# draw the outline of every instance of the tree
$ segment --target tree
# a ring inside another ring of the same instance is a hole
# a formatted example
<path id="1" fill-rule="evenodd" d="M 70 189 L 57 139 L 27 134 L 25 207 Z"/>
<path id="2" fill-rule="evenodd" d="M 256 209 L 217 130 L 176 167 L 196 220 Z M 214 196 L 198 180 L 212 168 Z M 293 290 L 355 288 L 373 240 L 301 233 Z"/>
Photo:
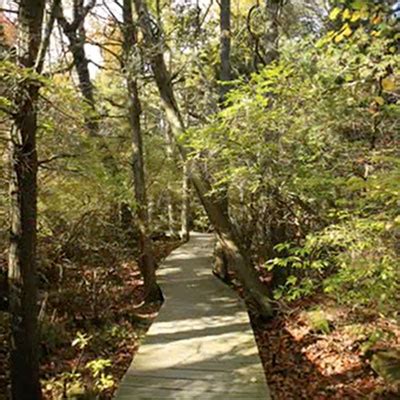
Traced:
<path id="1" fill-rule="evenodd" d="M 86 6 L 83 0 L 73 0 L 73 18 L 70 23 L 64 15 L 63 5 L 60 0 L 57 9 L 57 20 L 61 27 L 69 42 L 69 48 L 72 54 L 74 65 L 78 74 L 79 86 L 81 92 L 88 105 L 89 109 L 85 116 L 86 123 L 90 133 L 94 136 L 98 134 L 99 127 L 97 117 L 94 93 L 94 87 L 90 78 L 89 67 L 89 62 L 85 52 L 86 34 L 86 30 L 84 25 L 87 15 L 96 4 L 96 0 L 90 0 Z"/>
<path id="2" fill-rule="evenodd" d="M 73 19 L 70 23 L 65 16 L 63 6 L 62 0 L 57 0 L 57 3 L 55 12 L 57 20 L 69 42 L 69 49 L 73 57 L 73 65 L 77 71 L 80 92 L 84 99 L 88 108 L 84 113 L 84 119 L 89 134 L 97 139 L 99 150 L 103 152 L 103 164 L 110 174 L 114 176 L 118 173 L 119 167 L 116 162 L 105 138 L 99 134 L 100 128 L 95 96 L 95 87 L 90 76 L 89 65 L 89 60 L 86 54 L 85 47 L 87 36 L 85 26 L 85 21 L 89 13 L 96 6 L 96 0 L 90 0 L 85 6 L 85 0 L 73 0 Z"/>
<path id="3" fill-rule="evenodd" d="M 220 7 L 220 56 L 221 65 L 220 70 L 220 79 L 221 83 L 220 92 L 220 101 L 223 103 L 227 94 L 229 90 L 228 82 L 232 79 L 230 55 L 231 45 L 231 4 L 230 0 L 221 0 Z"/>
<path id="4" fill-rule="evenodd" d="M 261 315 L 268 317 L 272 316 L 273 311 L 265 288 L 260 281 L 245 250 L 241 245 L 241 237 L 221 208 L 218 202 L 210 192 L 211 186 L 205 177 L 200 165 L 192 162 L 191 181 L 210 220 L 216 231 L 222 246 L 242 283 L 249 298 L 255 301 Z M 152 20 L 145 2 L 141 0 L 134 1 L 139 20 L 139 25 L 142 31 L 147 49 L 148 57 L 160 95 L 167 119 L 171 127 L 173 141 L 176 145 L 184 162 L 187 158 L 187 151 L 182 145 L 178 144 L 178 137 L 185 132 L 185 125 L 176 100 L 172 86 L 171 78 L 166 66 L 159 37 L 152 32 Z"/>
<path id="5" fill-rule="evenodd" d="M 182 197 L 181 220 L 181 227 L 180 236 L 183 241 L 188 241 L 190 236 L 189 216 L 190 212 L 190 166 L 187 161 L 183 162 L 182 169 Z"/>
<path id="6" fill-rule="evenodd" d="M 219 101 L 222 108 L 224 106 L 229 89 L 228 84 L 232 78 L 231 65 L 231 4 L 230 0 L 222 0 L 220 4 L 220 72 L 219 76 L 220 80 L 220 86 Z M 224 281 L 228 281 L 228 258 L 223 249 L 220 242 L 217 240 L 215 251 L 215 258 L 213 271 L 218 277 Z M 228 187 L 225 185 L 220 191 L 220 207 L 228 219 L 229 216 Z"/>
<path id="7" fill-rule="evenodd" d="M 126 79 L 126 83 L 129 99 L 129 105 L 128 109 L 129 117 L 129 122 L 132 134 L 132 169 L 134 177 L 134 188 L 137 212 L 137 221 L 139 232 L 139 266 L 143 276 L 144 282 L 144 299 L 155 300 L 159 299 L 160 295 L 160 290 L 156 282 L 156 277 L 155 272 L 157 267 L 153 251 L 150 235 L 150 229 L 144 164 L 142 131 L 140 118 L 142 110 L 137 81 L 135 74 L 138 66 L 133 64 L 134 60 L 132 56 L 135 52 L 137 37 L 137 32 L 133 23 L 132 6 L 131 0 L 123 0 L 123 24 L 122 28 L 123 40 L 123 67 Z"/>
<path id="8" fill-rule="evenodd" d="M 17 400 L 35 400 L 41 398 L 39 375 L 38 323 L 36 259 L 37 199 L 37 173 L 38 167 L 36 143 L 37 124 L 37 105 L 40 83 L 36 73 L 40 73 L 42 26 L 45 7 L 45 0 L 21 0 L 19 4 L 18 19 L 17 65 L 26 76 L 20 81 L 15 91 L 13 121 L 10 136 L 10 160 L 11 232 L 9 254 L 9 306 L 12 317 L 11 350 L 11 373 L 12 399 Z"/>

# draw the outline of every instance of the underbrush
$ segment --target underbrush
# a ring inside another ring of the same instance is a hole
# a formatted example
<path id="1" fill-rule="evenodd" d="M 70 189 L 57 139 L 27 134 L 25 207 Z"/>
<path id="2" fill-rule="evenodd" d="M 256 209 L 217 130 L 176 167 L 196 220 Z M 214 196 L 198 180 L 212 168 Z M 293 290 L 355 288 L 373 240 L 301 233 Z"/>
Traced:
<path id="1" fill-rule="evenodd" d="M 46 261 L 39 264 L 40 290 L 40 360 L 42 385 L 45 399 L 54 400 L 63 398 L 110 399 L 131 361 L 141 339 L 159 310 L 160 304 L 139 307 L 141 300 L 143 282 L 136 262 L 135 241 L 115 236 L 115 232 L 98 229 L 98 234 L 92 236 L 92 241 L 68 240 L 68 246 L 60 246 L 61 242 L 49 237 L 40 248 L 41 259 Z M 9 325 L 8 314 L 4 312 L 0 314 L 0 364 L 5 367 L 8 363 L 8 345 Z M 164 237 L 154 242 L 157 260 L 161 261 L 178 245 L 178 241 Z M 6 400 L 9 384 L 8 367 L 1 368 L 0 381 L 0 391 Z M 85 236 L 85 231 L 79 233 L 80 239 Z"/>

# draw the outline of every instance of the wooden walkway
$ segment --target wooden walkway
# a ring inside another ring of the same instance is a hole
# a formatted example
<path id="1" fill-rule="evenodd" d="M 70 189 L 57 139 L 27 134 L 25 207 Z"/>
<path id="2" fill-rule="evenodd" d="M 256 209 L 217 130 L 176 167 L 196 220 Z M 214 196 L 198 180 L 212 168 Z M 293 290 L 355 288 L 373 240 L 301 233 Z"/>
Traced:
<path id="1" fill-rule="evenodd" d="M 158 272 L 159 281 L 165 297 L 165 302 L 156 320 L 151 327 L 132 364 L 124 377 L 116 396 L 116 400 L 160 399 L 233 399 L 270 399 L 269 393 L 261 363 L 246 309 L 233 291 L 213 276 L 211 270 L 213 247 L 213 236 L 206 234 L 192 234 L 191 240 L 173 252 L 166 260 Z"/>

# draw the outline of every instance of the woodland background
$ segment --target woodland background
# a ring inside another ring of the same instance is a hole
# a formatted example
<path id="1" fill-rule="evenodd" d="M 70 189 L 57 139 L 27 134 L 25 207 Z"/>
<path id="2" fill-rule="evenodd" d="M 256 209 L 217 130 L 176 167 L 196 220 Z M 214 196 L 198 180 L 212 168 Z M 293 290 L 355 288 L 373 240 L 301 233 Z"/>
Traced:
<path id="1" fill-rule="evenodd" d="M 39 373 L 45 398 L 90 396 L 109 399 L 161 299 L 155 276 L 158 263 L 193 230 L 214 231 L 218 239 L 214 271 L 221 279 L 233 281 L 249 304 L 271 386 L 279 388 L 275 397 L 288 399 L 301 388 L 306 363 L 287 359 L 293 351 L 288 344 L 287 331 L 294 345 L 320 368 L 315 387 L 305 388 L 304 398 L 391 398 L 399 381 L 400 186 L 399 129 L 400 4 L 396 1 L 324 0 L 140 1 L 20 1 L 1 4 L 0 57 L 0 256 L 1 278 L 0 363 L 0 387 L 23 382 L 39 399 Z M 270 355 L 275 351 L 292 372 L 281 375 Z M 298 344 L 308 333 L 319 335 L 317 348 Z M 18 346 L 10 355 L 6 339 L 11 332 Z M 349 373 L 347 380 L 323 381 L 327 377 Z M 29 362 L 24 361 L 23 353 L 35 354 Z M 13 399 L 25 398 L 13 388 Z M 261 320 L 275 315 L 271 323 Z"/>

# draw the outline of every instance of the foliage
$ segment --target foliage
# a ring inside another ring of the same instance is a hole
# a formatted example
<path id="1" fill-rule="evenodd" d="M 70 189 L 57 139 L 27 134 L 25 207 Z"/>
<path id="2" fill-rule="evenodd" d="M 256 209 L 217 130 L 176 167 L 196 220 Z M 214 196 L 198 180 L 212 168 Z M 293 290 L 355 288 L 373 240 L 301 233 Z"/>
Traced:
<path id="1" fill-rule="evenodd" d="M 231 214 L 241 228 L 255 256 L 263 258 L 270 270 L 286 269 L 286 283 L 275 292 L 278 297 L 284 294 L 291 300 L 311 293 L 318 288 L 337 295 L 339 300 L 366 306 L 376 306 L 381 312 L 397 313 L 399 285 L 398 210 L 400 164 L 398 151 L 400 110 L 398 98 L 400 54 L 392 51 L 391 38 L 371 35 L 367 28 L 359 27 L 345 43 L 325 41 L 323 46 L 316 46 L 313 40 L 287 41 L 282 51 L 280 62 L 265 69 L 231 93 L 228 100 L 229 106 L 217 116 L 212 124 L 202 129 L 189 132 L 186 138 L 194 149 L 192 158 L 205 157 L 208 166 L 217 178 L 212 189 L 217 192 L 228 183 Z"/>
<path id="2" fill-rule="evenodd" d="M 307 315 L 310 325 L 313 331 L 318 332 L 316 333 L 320 332 L 324 334 L 329 334 L 331 330 L 330 324 L 324 312 L 320 309 L 316 309 L 308 312 Z"/>
<path id="3" fill-rule="evenodd" d="M 279 60 L 263 68 L 258 53 L 273 24 L 264 2 L 232 0 L 230 65 L 233 78 L 224 108 L 218 103 L 220 62 L 218 26 L 219 5 L 210 1 L 210 8 L 187 1 L 148 1 L 155 35 L 159 37 L 172 78 L 172 87 L 187 130 L 180 139 L 209 181 L 212 195 L 228 197 L 229 214 L 242 247 L 257 267 L 264 267 L 277 300 L 294 302 L 320 291 L 357 310 L 368 310 L 398 319 L 400 284 L 400 221 L 399 206 L 400 184 L 400 83 L 399 20 L 391 1 L 345 0 L 285 1 L 279 13 Z M 147 59 L 153 48 L 146 49 L 139 34 L 125 69 L 121 69 L 122 42 L 120 15 L 107 6 L 98 4 L 86 21 L 86 41 L 101 48 L 102 64 L 93 77 L 96 112 L 84 101 L 76 86 L 76 73 L 70 74 L 70 55 L 59 57 L 56 50 L 66 38 L 53 34 L 51 60 L 44 75 L 15 65 L 13 49 L 0 48 L 0 268 L 6 265 L 8 236 L 8 133 L 23 83 L 39 85 L 37 142 L 39 162 L 38 235 L 38 265 L 41 306 L 41 358 L 50 364 L 51 356 L 65 350 L 61 368 L 46 375 L 49 393 L 70 396 L 110 394 L 115 381 L 110 375 L 114 359 L 102 349 L 119 353 L 122 344 L 137 339 L 130 326 L 113 319 L 118 307 L 121 320 L 132 318 L 132 310 L 123 309 L 139 291 L 137 282 L 129 287 L 133 258 L 139 259 L 133 190 L 128 98 L 124 74 L 128 72 L 136 78 L 143 108 L 141 117 L 151 228 L 156 233 L 178 230 L 182 199 L 182 164 L 176 146 L 167 139 L 169 127 Z M 322 308 L 310 311 L 309 322 L 316 332 L 333 333 Z M 192 199 L 192 227 L 208 231 L 209 221 L 197 199 Z M 363 339 L 365 353 L 383 338 L 376 331 Z M 91 136 L 86 125 L 88 118 L 99 122 L 99 133 Z M 124 286 L 126 292 L 118 298 L 116 288 Z"/>

